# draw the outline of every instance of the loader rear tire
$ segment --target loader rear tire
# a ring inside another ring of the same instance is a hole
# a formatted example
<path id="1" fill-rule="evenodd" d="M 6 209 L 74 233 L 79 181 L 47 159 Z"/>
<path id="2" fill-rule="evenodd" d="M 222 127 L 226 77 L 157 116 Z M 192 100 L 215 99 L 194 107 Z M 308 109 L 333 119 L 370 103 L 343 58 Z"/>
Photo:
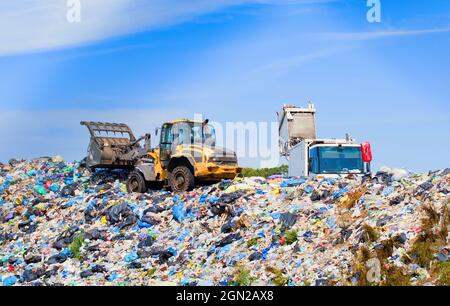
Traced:
<path id="1" fill-rule="evenodd" d="M 130 192 L 144 193 L 147 191 L 148 187 L 144 177 L 140 172 L 136 171 L 132 171 L 129 175 L 126 183 L 127 191 Z"/>
<path id="2" fill-rule="evenodd" d="M 195 179 L 193 174 L 190 169 L 184 166 L 179 166 L 174 168 L 170 174 L 169 179 L 169 184 L 172 190 L 172 191 L 177 193 L 192 190 L 195 186 Z"/>

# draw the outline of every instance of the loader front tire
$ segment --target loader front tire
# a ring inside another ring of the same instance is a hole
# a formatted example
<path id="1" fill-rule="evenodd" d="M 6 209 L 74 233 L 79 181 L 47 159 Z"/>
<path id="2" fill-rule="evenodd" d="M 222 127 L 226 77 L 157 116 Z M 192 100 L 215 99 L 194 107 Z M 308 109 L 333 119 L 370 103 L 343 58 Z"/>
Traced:
<path id="1" fill-rule="evenodd" d="M 144 177 L 140 172 L 136 171 L 132 171 L 129 175 L 126 183 L 127 191 L 130 192 L 144 193 L 147 191 L 148 187 Z"/>
<path id="2" fill-rule="evenodd" d="M 177 192 L 175 193 L 182 192 L 192 190 L 195 186 L 195 179 L 193 174 L 190 169 L 184 166 L 179 166 L 174 168 L 170 174 L 169 179 L 169 184 L 173 192 Z"/>

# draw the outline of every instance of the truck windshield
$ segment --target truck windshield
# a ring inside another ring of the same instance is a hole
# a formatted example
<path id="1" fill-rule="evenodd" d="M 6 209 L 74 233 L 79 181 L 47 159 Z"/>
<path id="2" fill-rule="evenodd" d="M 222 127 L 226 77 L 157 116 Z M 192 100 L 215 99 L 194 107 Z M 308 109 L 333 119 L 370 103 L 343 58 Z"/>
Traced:
<path id="1" fill-rule="evenodd" d="M 319 173 L 326 174 L 356 173 L 360 173 L 364 172 L 364 165 L 362 160 L 361 149 L 360 147 L 318 147 L 318 156 L 319 158 L 318 163 Z"/>

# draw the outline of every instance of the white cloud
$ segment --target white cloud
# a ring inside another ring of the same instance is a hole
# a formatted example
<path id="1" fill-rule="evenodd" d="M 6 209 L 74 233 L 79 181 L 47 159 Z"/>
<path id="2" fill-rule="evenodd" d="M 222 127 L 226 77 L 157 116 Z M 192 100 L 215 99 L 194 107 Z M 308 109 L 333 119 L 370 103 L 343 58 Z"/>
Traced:
<path id="1" fill-rule="evenodd" d="M 309 62 L 313 61 L 317 59 L 331 55 L 339 51 L 339 49 L 335 48 L 328 48 L 330 49 L 325 49 L 303 54 L 277 60 L 269 64 L 259 67 L 254 71 L 258 73 L 270 71 L 285 71 L 302 65 Z"/>
<path id="2" fill-rule="evenodd" d="M 446 28 L 429 29 L 407 30 L 391 30 L 381 31 L 359 32 L 339 32 L 325 33 L 313 34 L 314 38 L 315 37 L 332 40 L 346 40 L 344 41 L 353 40 L 365 40 L 381 38 L 422 35 L 437 33 L 445 33 L 450 32 L 450 28 Z"/>
<path id="3" fill-rule="evenodd" d="M 200 15 L 216 11 L 224 7 L 248 3 L 271 4 L 293 4 L 319 2 L 326 2 L 330 0 L 191 0 L 80 0 L 81 6 L 81 23 L 69 23 L 66 18 L 68 9 L 66 0 L 22 0 L 20 1 L 0 1 L 0 55 L 4 55 L 66 47 L 92 42 L 99 40 L 141 31 L 149 30 L 188 20 Z"/>

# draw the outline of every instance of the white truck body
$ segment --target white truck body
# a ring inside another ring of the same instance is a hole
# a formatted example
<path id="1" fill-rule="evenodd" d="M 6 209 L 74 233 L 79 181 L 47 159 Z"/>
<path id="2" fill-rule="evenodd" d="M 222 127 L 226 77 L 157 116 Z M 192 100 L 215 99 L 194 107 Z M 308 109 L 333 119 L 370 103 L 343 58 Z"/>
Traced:
<path id="1" fill-rule="evenodd" d="M 289 105 L 285 105 L 280 113 L 278 113 L 280 154 L 288 159 L 289 163 L 288 176 L 311 177 L 317 177 L 321 178 L 330 177 L 337 177 L 350 174 L 362 175 L 370 172 L 370 163 L 363 162 L 362 151 L 362 146 L 347 136 L 345 139 L 318 139 L 316 136 L 315 115 L 316 111 L 314 105 L 309 104 L 307 108 L 302 108 Z"/>
<path id="2" fill-rule="evenodd" d="M 307 177 L 308 175 L 308 148 L 307 141 L 303 141 L 293 147 L 290 151 L 289 158 L 289 163 L 288 174 L 290 177 L 295 176 Z"/>

